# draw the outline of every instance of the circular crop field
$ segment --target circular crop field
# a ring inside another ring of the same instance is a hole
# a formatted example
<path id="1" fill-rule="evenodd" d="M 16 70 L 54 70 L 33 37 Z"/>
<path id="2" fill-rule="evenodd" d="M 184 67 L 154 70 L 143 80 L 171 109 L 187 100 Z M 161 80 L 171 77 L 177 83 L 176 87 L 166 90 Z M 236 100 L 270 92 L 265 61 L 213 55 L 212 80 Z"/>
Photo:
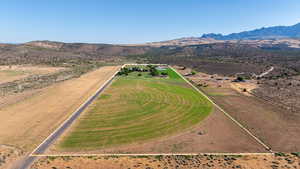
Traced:
<path id="1" fill-rule="evenodd" d="M 84 150 L 99 149 L 124 144 L 144 141 L 178 133 L 189 128 L 203 120 L 212 111 L 212 104 L 206 98 L 191 87 L 172 70 L 168 70 L 171 75 L 167 78 L 150 77 L 144 72 L 142 76 L 132 73 L 127 76 L 119 76 L 108 89 L 102 94 L 82 117 L 77 124 L 67 136 L 63 140 L 60 145 L 62 149 L 77 149 Z"/>

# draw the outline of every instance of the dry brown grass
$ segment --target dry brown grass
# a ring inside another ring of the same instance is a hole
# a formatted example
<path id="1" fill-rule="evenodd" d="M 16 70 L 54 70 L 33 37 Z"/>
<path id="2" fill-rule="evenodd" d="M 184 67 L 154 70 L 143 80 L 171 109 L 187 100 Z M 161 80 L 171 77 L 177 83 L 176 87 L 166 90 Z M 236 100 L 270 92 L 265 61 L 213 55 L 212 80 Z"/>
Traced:
<path id="1" fill-rule="evenodd" d="M 60 168 L 85 169 L 85 168 L 110 169 L 124 169 L 130 168 L 135 169 L 171 169 L 175 168 L 182 169 L 224 169 L 231 169 L 235 168 L 250 169 L 263 169 L 276 168 L 280 169 L 285 168 L 290 168 L 296 169 L 300 167 L 299 161 L 299 157 L 288 154 L 285 156 L 263 155 L 232 156 L 164 156 L 158 156 L 154 157 L 149 156 L 141 157 L 69 157 L 43 158 L 36 162 L 31 168 L 37 169 Z"/>
<path id="2" fill-rule="evenodd" d="M 232 89 L 236 90 L 237 91 L 242 94 L 249 96 L 254 96 L 251 94 L 254 89 L 258 88 L 258 86 L 256 82 L 257 81 L 252 80 L 254 81 L 240 82 L 234 82 L 230 83 Z M 247 91 L 244 91 L 245 90 Z"/>
<path id="3" fill-rule="evenodd" d="M 97 70 L 84 75 L 79 78 L 66 81 L 61 83 L 55 84 L 49 87 L 45 88 L 31 96 L 26 98 L 19 102 L 12 104 L 0 107 L 0 144 L 8 144 L 20 147 L 26 151 L 30 151 L 40 143 L 60 124 L 93 93 L 120 67 L 116 66 L 106 66 L 108 67 L 103 67 Z"/>
<path id="4" fill-rule="evenodd" d="M 54 73 L 63 70 L 67 69 L 66 68 L 60 67 L 39 66 L 23 65 L 12 65 L 10 66 L 0 66 L 0 84 L 3 83 L 9 82 L 27 77 L 31 75 L 42 75 Z"/>

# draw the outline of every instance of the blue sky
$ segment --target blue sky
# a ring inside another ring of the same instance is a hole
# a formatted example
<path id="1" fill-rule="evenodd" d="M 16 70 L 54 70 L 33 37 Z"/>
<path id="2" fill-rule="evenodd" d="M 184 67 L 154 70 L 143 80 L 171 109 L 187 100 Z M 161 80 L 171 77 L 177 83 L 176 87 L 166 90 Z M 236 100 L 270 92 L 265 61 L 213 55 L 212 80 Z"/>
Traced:
<path id="1" fill-rule="evenodd" d="M 113 43 L 117 44 L 122 43 L 139 43 L 166 40 L 183 37 L 196 36 L 200 36 L 204 33 L 221 33 L 225 34 L 263 27 L 278 25 L 292 25 L 300 22 L 300 4 L 299 0 L 80 0 L 18 0 L 7 0 L 1 2 L 0 9 L 0 42 L 20 43 L 35 40 L 51 40 L 69 42 Z"/>

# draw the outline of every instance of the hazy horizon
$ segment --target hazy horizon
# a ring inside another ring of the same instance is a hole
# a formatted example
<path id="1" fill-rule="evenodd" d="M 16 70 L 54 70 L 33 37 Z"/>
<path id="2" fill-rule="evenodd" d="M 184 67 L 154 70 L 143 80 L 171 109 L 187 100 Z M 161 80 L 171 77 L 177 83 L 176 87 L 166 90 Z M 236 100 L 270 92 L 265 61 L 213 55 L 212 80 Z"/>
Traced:
<path id="1" fill-rule="evenodd" d="M 43 2 L 35 0 L 30 0 L 25 2 L 14 0 L 7 2 L 2 2 L 0 9 L 3 13 L 0 16 L 1 27 L 0 28 L 0 43 L 20 43 L 38 40 L 45 40 L 67 42 L 98 43 L 123 44 L 133 44 L 169 40 L 184 37 L 198 37 L 205 33 L 217 33 L 228 34 L 260 28 L 280 25 L 287 26 L 293 25 L 300 22 L 300 3 L 296 0 L 279 1 L 267 0 L 255 0 L 251 1 L 233 0 L 229 2 L 224 0 L 200 1 L 193 0 L 181 1 L 174 1 L 166 0 L 162 2 L 157 0 L 146 2 L 131 0 L 126 2 L 114 0 L 109 2 L 92 0 L 84 1 L 72 1 L 68 0 L 63 2 L 56 0 L 49 2 Z"/>

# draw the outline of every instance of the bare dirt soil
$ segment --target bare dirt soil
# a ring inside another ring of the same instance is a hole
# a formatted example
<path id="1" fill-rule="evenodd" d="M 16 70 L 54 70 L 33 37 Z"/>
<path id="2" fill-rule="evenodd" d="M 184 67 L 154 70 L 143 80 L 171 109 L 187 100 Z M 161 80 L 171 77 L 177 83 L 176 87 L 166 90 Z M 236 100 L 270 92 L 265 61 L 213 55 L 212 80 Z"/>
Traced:
<path id="1" fill-rule="evenodd" d="M 60 124 L 93 93 L 120 67 L 118 66 L 107 66 L 86 74 L 77 79 L 70 80 L 55 84 L 31 95 L 18 102 L 11 104 L 6 104 L 0 107 L 0 113 L 1 117 L 0 122 L 0 144 L 7 144 L 19 147 L 25 151 L 30 151 L 40 143 Z"/>
<path id="2" fill-rule="evenodd" d="M 212 96 L 216 101 L 220 105 L 236 119 L 243 124 L 252 132 L 257 136 L 268 144 L 272 149 L 276 151 L 289 152 L 296 152 L 300 151 L 300 134 L 300 127 L 299 125 L 300 121 L 300 117 L 296 115 L 285 115 L 284 110 L 277 108 L 272 105 L 266 103 L 253 97 L 246 97 L 241 95 L 239 96 Z"/>
<path id="3" fill-rule="evenodd" d="M 196 126 L 185 131 L 179 134 L 174 135 L 166 137 L 155 139 L 145 142 L 132 144 L 121 146 L 115 146 L 111 148 L 102 149 L 94 151 L 88 151 L 80 152 L 82 151 L 70 152 L 62 152 L 56 149 L 54 144 L 46 154 L 116 154 L 135 154 L 168 153 L 194 153 L 227 152 L 239 153 L 244 152 L 267 152 L 264 148 L 255 141 L 239 127 L 227 118 L 222 112 L 216 110 Z"/>
<path id="4" fill-rule="evenodd" d="M 149 154 L 154 153 L 198 153 L 202 152 L 206 153 L 211 152 L 231 152 L 235 153 L 246 152 L 266 152 L 266 150 L 244 131 L 237 125 L 227 117 L 222 112 L 215 108 L 213 112 L 205 119 L 195 126 L 191 128 L 187 129 L 183 132 L 166 137 L 159 138 L 137 143 L 120 146 L 115 146 L 111 148 L 107 148 L 91 151 L 78 151 L 74 152 L 72 151 L 64 152 L 58 148 L 58 143 L 62 141 L 61 139 L 69 133 L 72 129 L 77 124 L 80 119 L 66 132 L 64 134 L 49 150 L 46 154 L 100 154 L 124 154 L 129 153 L 134 154 L 138 153 L 142 154 L 145 153 Z M 89 109 L 94 106 L 92 104 Z M 84 116 L 79 117 L 83 118 Z"/>
<path id="5" fill-rule="evenodd" d="M 300 125 L 300 118 L 299 114 L 287 112 L 286 110 L 279 107 L 266 101 L 253 96 L 247 96 L 251 93 L 252 85 L 247 85 L 247 83 L 252 83 L 255 87 L 255 82 L 246 82 L 243 87 L 249 86 L 248 87 L 246 94 L 242 94 L 243 92 L 236 89 L 237 84 L 231 82 L 230 78 L 224 77 L 219 77 L 217 81 L 216 78 L 205 78 L 201 73 L 197 73 L 197 75 L 187 77 L 196 84 L 214 100 L 219 105 L 228 112 L 228 113 L 245 126 L 255 135 L 261 139 L 275 151 L 288 152 L 300 152 Z M 183 73 L 185 71 L 179 70 Z"/>
<path id="6" fill-rule="evenodd" d="M 39 160 L 30 168 L 35 169 L 58 169 L 62 168 L 77 169 L 93 168 L 102 169 L 145 169 L 194 169 L 199 168 L 208 169 L 218 169 L 222 168 L 231 169 L 235 168 L 246 169 L 271 169 L 269 168 L 278 169 L 298 169 L 300 166 L 300 161 L 298 156 L 289 154 L 285 154 L 284 156 L 266 155 L 257 155 L 235 156 L 215 156 L 209 155 L 187 156 L 154 156 L 132 157 L 117 157 L 119 156 L 108 157 L 44 157 Z"/>

